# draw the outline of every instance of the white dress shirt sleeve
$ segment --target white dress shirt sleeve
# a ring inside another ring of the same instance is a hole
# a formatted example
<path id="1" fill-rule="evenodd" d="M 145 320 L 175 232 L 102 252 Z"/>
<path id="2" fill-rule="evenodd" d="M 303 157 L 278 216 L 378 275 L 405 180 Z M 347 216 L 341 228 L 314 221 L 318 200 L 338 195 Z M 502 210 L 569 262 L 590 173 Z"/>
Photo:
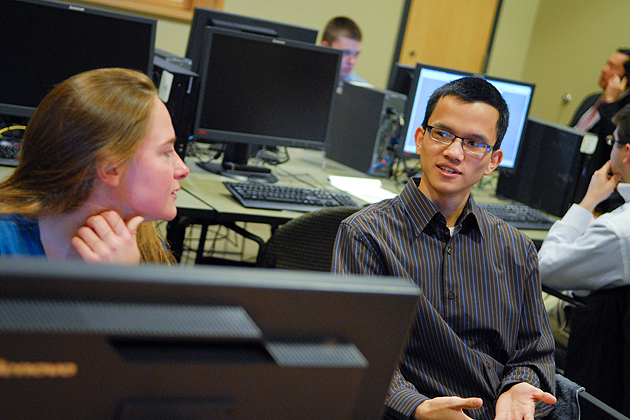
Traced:
<path id="1" fill-rule="evenodd" d="M 592 213 L 575 203 L 563 218 L 552 226 L 539 252 L 540 271 L 542 283 L 563 290 L 594 290 L 605 287 L 618 286 L 630 283 L 630 246 L 630 230 L 625 226 L 630 225 L 630 208 L 628 204 L 610 213 L 603 215 L 592 221 Z"/>

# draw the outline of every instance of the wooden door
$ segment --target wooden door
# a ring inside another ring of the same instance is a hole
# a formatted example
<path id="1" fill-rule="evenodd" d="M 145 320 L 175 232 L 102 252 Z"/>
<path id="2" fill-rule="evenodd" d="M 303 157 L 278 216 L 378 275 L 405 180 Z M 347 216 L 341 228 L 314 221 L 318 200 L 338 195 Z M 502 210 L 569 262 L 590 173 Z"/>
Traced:
<path id="1" fill-rule="evenodd" d="M 473 72 L 485 72 L 487 55 L 500 5 L 500 0 L 410 0 L 410 4 L 398 61 L 404 64 L 413 65 L 418 62 Z"/>

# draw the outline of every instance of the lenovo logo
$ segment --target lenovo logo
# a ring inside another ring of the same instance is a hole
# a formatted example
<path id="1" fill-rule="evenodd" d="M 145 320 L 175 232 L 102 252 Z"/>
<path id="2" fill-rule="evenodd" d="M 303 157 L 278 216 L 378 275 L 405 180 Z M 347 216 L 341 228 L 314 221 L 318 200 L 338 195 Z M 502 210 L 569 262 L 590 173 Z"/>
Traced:
<path id="1" fill-rule="evenodd" d="M 77 375 L 78 371 L 78 365 L 73 362 L 13 362 L 0 358 L 0 378 L 70 378 Z"/>

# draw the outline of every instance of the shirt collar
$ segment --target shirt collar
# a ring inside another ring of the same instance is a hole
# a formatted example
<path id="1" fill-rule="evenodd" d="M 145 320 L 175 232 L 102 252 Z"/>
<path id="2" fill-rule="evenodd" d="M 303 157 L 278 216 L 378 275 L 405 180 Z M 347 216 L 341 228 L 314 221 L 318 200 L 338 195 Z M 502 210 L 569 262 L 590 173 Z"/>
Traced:
<path id="1" fill-rule="evenodd" d="M 422 232 L 433 219 L 438 218 L 445 220 L 443 215 L 438 211 L 434 205 L 418 188 L 420 177 L 416 177 L 409 180 L 406 187 L 400 194 L 401 200 L 405 207 L 406 211 L 415 225 L 416 231 L 418 235 Z M 471 196 L 469 196 L 466 204 L 461 214 L 458 219 L 457 225 L 461 225 L 462 230 L 467 227 L 479 230 L 484 237 L 489 227 L 482 221 L 487 219 L 481 215 L 482 210 L 477 206 Z"/>
<path id="2" fill-rule="evenodd" d="M 625 202 L 630 202 L 630 183 L 619 183 L 617 187 L 617 189 L 620 195 L 624 198 Z"/>

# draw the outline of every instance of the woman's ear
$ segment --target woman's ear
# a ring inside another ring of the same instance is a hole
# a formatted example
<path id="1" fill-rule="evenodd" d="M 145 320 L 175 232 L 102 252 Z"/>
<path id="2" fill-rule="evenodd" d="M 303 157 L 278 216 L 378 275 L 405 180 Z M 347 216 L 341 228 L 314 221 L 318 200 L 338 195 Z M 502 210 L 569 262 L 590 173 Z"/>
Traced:
<path id="1" fill-rule="evenodd" d="M 96 169 L 97 175 L 101 181 L 108 185 L 112 187 L 117 187 L 120 182 L 121 169 L 119 165 L 112 162 L 102 163 L 98 164 Z"/>

